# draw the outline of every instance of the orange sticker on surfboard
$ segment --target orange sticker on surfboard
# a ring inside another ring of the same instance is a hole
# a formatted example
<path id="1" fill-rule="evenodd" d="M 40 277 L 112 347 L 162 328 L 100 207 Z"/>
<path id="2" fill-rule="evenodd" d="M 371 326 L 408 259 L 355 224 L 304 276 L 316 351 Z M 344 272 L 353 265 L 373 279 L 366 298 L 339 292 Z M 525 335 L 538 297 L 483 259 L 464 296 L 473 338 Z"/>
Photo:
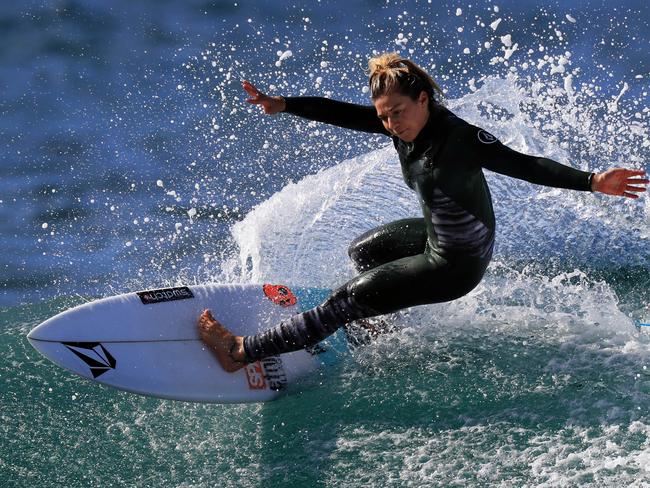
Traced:
<path id="1" fill-rule="evenodd" d="M 268 298 L 274 303 L 284 307 L 288 307 L 297 304 L 297 299 L 291 290 L 287 286 L 283 285 L 279 285 L 265 284 L 263 287 L 264 295 Z"/>

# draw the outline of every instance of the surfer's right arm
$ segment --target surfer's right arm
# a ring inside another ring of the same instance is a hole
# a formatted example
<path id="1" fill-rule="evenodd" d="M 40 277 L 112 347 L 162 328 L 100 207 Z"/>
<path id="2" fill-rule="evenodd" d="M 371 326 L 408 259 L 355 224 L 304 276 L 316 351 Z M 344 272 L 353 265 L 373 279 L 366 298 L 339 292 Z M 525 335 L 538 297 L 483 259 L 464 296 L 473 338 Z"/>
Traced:
<path id="1" fill-rule="evenodd" d="M 262 105 L 265 113 L 270 114 L 281 112 L 290 113 L 308 119 L 358 131 L 390 135 L 377 115 L 376 110 L 373 106 L 366 106 L 337 101 L 321 97 L 271 97 L 262 93 L 248 81 L 244 81 L 242 85 L 251 98 L 247 99 L 249 103 Z"/>

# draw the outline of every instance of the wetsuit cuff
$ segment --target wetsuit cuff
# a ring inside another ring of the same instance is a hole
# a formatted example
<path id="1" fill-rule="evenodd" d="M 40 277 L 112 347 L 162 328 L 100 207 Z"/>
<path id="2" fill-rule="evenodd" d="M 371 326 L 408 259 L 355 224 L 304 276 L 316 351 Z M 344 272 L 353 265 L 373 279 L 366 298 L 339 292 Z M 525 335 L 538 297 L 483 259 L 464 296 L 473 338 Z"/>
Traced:
<path id="1" fill-rule="evenodd" d="M 283 98 L 285 103 L 285 107 L 283 111 L 281 112 L 286 113 L 290 113 L 294 114 L 292 108 L 295 108 L 295 97 L 287 97 L 283 96 L 282 98 Z"/>
<path id="2" fill-rule="evenodd" d="M 595 175 L 595 173 L 591 172 L 588 177 L 588 189 L 590 192 L 594 192 L 594 190 L 592 186 L 593 178 Z"/>
<path id="3" fill-rule="evenodd" d="M 248 342 L 249 343 L 251 336 L 244 336 L 243 341 L 244 357 L 242 362 L 247 363 L 252 363 L 256 360 L 252 358 L 253 356 L 250 351 Z"/>

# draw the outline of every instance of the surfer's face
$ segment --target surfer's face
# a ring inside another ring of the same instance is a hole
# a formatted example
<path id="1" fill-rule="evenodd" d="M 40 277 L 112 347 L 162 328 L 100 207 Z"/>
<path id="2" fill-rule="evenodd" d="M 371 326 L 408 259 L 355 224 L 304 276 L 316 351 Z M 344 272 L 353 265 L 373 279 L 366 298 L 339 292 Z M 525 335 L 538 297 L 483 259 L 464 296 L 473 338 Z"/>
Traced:
<path id="1" fill-rule="evenodd" d="M 428 103 L 429 105 L 429 97 L 423 90 L 416 101 L 408 96 L 394 92 L 382 95 L 373 100 L 378 116 L 381 120 L 385 128 L 392 134 L 407 142 L 412 142 L 417 136 L 428 120 L 429 114 Z"/>

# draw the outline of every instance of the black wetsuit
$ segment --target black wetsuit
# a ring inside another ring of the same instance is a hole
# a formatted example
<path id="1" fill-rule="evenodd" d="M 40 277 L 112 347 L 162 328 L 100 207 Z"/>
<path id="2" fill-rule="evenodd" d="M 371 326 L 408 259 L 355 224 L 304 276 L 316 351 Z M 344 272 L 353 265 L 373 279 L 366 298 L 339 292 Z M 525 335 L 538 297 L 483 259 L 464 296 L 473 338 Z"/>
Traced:
<path id="1" fill-rule="evenodd" d="M 351 244 L 349 253 L 361 273 L 336 291 L 324 303 L 313 309 L 289 318 L 273 328 L 243 340 L 249 361 L 314 345 L 343 325 L 358 319 L 389 313 L 412 306 L 453 300 L 467 294 L 480 282 L 491 258 L 495 233 L 495 221 L 491 198 L 482 168 L 545 186 L 589 191 L 592 174 L 574 169 L 548 159 L 522 154 L 505 146 L 489 133 L 462 120 L 442 106 L 431 107 L 429 119 L 414 141 L 409 143 L 392 135 L 393 143 L 398 153 L 405 183 L 418 194 L 424 218 L 406 219 L 391 223 L 365 233 Z M 374 107 L 356 105 L 318 97 L 286 97 L 286 112 L 306 118 L 350 129 L 391 136 L 379 119 Z"/>

